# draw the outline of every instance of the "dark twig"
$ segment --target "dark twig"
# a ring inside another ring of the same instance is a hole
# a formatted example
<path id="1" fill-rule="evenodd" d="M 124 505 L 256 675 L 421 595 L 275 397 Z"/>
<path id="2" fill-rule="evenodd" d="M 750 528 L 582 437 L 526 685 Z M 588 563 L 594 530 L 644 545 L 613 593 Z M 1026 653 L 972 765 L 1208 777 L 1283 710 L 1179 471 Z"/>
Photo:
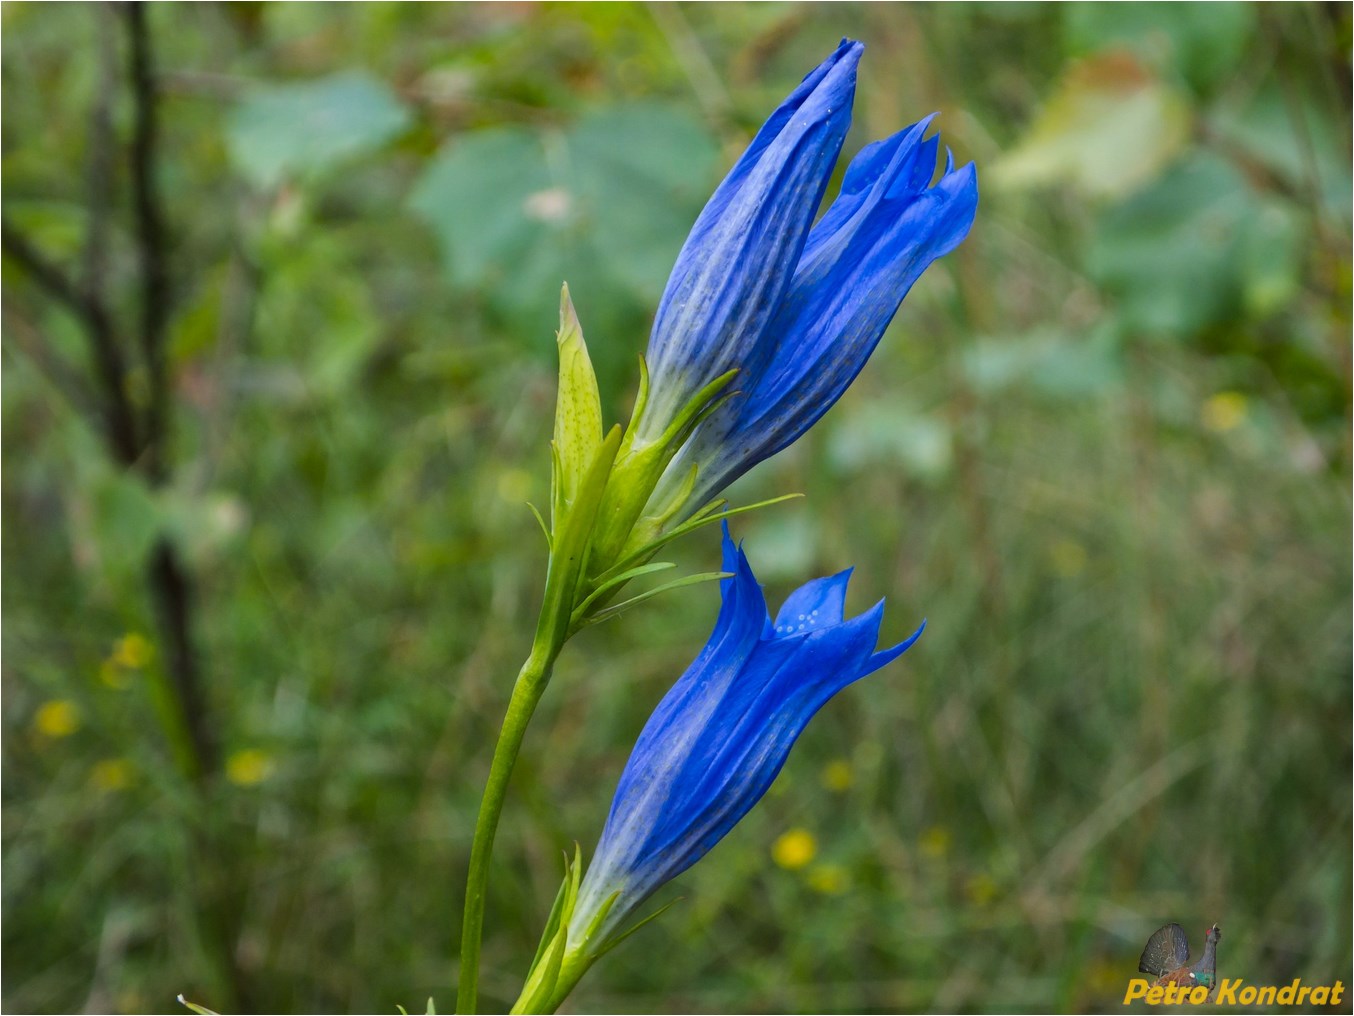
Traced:
<path id="1" fill-rule="evenodd" d="M 105 434 L 117 460 L 126 465 L 133 465 L 139 457 L 136 422 L 125 388 L 125 368 L 113 324 L 105 308 L 97 302 L 91 302 L 83 291 L 77 287 L 62 269 L 49 259 L 8 221 L 0 220 L 0 248 L 23 268 L 41 288 L 80 319 L 88 336 L 104 392 L 102 411 L 106 424 Z"/>
<path id="2" fill-rule="evenodd" d="M 97 82 L 90 117 L 87 166 L 89 225 L 84 246 L 83 287 L 86 298 L 91 304 L 106 305 L 105 292 L 109 223 L 114 203 L 115 151 L 111 108 L 117 85 L 116 44 L 111 8 L 105 3 L 98 8 L 99 19 L 96 27 L 98 39 Z"/>
<path id="3" fill-rule="evenodd" d="M 157 95 L 146 5 L 137 2 L 120 5 L 129 37 L 129 68 L 134 104 L 131 173 L 141 286 L 140 344 L 148 375 L 149 395 L 144 428 L 145 470 L 152 484 L 164 483 L 168 467 L 166 458 L 169 382 L 165 347 L 170 307 L 170 288 L 167 260 L 167 238 L 156 180 L 158 127 Z M 194 587 L 173 543 L 163 539 L 154 549 L 148 575 L 166 645 L 168 669 L 191 745 L 198 774 L 205 777 L 217 770 L 217 749 L 208 718 L 198 656 L 193 644 L 191 618 Z"/>
<path id="4" fill-rule="evenodd" d="M 167 649 L 166 665 L 182 715 L 185 731 L 190 741 L 198 776 L 205 777 L 215 772 L 218 761 L 218 747 L 209 721 L 198 660 L 192 637 L 193 584 L 179 557 L 176 547 L 166 539 L 161 539 L 154 548 L 148 570 L 148 577 L 154 596 L 155 606 Z"/>
<path id="5" fill-rule="evenodd" d="M 166 327 L 169 319 L 169 283 L 166 258 L 166 237 L 155 178 L 158 130 L 153 61 L 144 3 L 129 3 L 122 6 L 130 40 L 130 71 L 135 109 L 131 159 L 131 171 L 141 275 L 141 345 L 149 379 L 150 392 L 146 418 L 145 439 L 148 473 L 154 482 L 162 480 L 165 472 L 164 449 L 167 426 L 168 381 L 165 348 Z"/>
<path id="6" fill-rule="evenodd" d="M 101 408 L 95 395 L 81 375 L 54 350 L 38 329 L 8 298 L 3 305 L 4 332 L 8 340 L 13 342 L 35 364 L 38 369 L 77 412 L 86 418 L 97 432 L 100 427 Z"/>

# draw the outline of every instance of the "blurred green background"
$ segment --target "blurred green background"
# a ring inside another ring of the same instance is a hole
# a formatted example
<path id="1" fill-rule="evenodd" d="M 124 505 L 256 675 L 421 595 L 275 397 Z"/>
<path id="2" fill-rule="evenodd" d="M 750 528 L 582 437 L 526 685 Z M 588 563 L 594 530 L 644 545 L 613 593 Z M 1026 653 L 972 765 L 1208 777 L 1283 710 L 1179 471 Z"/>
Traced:
<path id="1" fill-rule="evenodd" d="M 685 899 L 597 967 L 568 1004 L 579 1012 L 1034 1010 L 1117 1008 L 1148 934 L 1166 921 L 1224 927 L 1218 971 L 1256 983 L 1351 981 L 1350 10 L 1347 5 L 158 4 L 141 10 L 12 2 L 3 7 L 4 340 L 3 345 L 3 1005 L 9 1012 L 172 1010 L 176 992 L 223 1011 L 452 1009 L 463 868 L 492 739 L 537 609 L 545 548 L 525 502 L 547 500 L 556 294 L 569 280 L 614 419 L 625 419 L 651 315 L 686 228 L 765 114 L 845 34 L 867 43 L 847 155 L 931 111 L 959 160 L 977 162 L 983 198 L 972 236 L 917 284 L 861 379 L 808 437 L 736 486 L 735 503 L 799 489 L 808 496 L 736 525 L 773 603 L 805 579 L 855 564 L 850 611 L 888 597 L 884 638 L 895 640 L 929 617 L 927 636 L 898 664 L 841 695 L 811 725 L 767 799 L 705 860 L 655 900 Z M 646 716 L 707 635 L 717 597 L 703 586 L 662 596 L 572 642 L 530 734 L 499 839 L 484 963 L 484 1005 L 504 1008 L 516 996 L 572 841 L 593 847 L 621 766 Z M 146 443 L 118 447 L 97 407 L 114 393 Z M 715 565 L 718 540 L 707 531 L 676 551 L 689 572 Z M 97 368 L 89 336 L 99 321 L 121 362 Z"/>

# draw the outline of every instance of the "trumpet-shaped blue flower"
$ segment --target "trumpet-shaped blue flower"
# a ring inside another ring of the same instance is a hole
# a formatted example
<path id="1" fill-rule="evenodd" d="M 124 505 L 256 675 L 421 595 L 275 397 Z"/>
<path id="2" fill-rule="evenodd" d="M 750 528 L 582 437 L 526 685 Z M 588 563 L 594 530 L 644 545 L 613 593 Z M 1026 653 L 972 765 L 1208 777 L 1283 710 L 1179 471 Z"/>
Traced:
<path id="1" fill-rule="evenodd" d="M 844 619 L 844 599 L 850 571 L 812 581 L 793 592 L 772 622 L 759 585 L 743 552 L 733 544 L 724 526 L 724 570 L 733 575 L 722 582 L 722 608 L 707 645 L 658 706 L 644 728 L 624 770 L 597 851 L 582 883 L 569 925 L 570 950 L 583 950 L 602 944 L 626 916 L 652 892 L 699 860 L 752 808 L 770 786 L 809 719 L 840 689 L 900 656 L 920 636 L 922 628 L 894 647 L 875 652 L 884 602 L 849 620 Z"/>

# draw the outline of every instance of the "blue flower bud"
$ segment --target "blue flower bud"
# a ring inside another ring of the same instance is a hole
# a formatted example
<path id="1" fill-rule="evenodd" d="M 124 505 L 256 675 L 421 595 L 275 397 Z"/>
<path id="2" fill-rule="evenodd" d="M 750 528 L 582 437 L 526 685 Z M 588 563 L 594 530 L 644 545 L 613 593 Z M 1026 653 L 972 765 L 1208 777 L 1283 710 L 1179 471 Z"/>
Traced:
<path id="1" fill-rule="evenodd" d="M 657 311 L 646 358 L 650 377 L 649 397 L 640 414 L 639 433 L 643 440 L 655 440 L 701 387 L 733 368 L 750 369 L 759 350 L 757 341 L 788 286 L 850 124 L 857 66 L 864 46 L 844 39 L 835 52 L 812 71 L 773 113 L 703 209 L 680 252 Z"/>
<path id="2" fill-rule="evenodd" d="M 811 231 L 789 285 L 764 330 L 751 340 L 756 347 L 734 363 L 741 371 L 732 384 L 739 392 L 706 419 L 668 465 L 648 512 L 682 497 L 686 514 L 706 503 L 745 471 L 796 441 L 837 401 L 864 366 L 911 286 L 934 260 L 954 249 L 966 236 L 975 217 L 978 193 L 974 165 L 955 170 L 949 157 L 942 177 L 932 186 L 939 138 L 922 139 L 932 116 L 893 136 L 865 147 L 849 165 L 840 195 Z M 688 479 L 694 466 L 697 477 L 693 486 Z"/>

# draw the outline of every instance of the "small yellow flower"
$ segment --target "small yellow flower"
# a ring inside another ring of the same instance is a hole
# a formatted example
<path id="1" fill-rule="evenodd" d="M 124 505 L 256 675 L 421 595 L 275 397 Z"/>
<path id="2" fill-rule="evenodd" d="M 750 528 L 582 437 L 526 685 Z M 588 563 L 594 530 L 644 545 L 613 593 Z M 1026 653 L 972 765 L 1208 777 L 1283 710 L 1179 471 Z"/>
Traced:
<path id="1" fill-rule="evenodd" d="M 1212 396 L 1203 403 L 1200 412 L 1200 419 L 1205 428 L 1216 433 L 1225 433 L 1234 429 L 1243 422 L 1247 414 L 1248 401 L 1245 395 L 1236 391 L 1223 391 Z"/>
<path id="2" fill-rule="evenodd" d="M 94 765 L 91 771 L 90 780 L 94 787 L 100 791 L 109 793 L 127 789 L 131 784 L 135 775 L 134 765 L 126 758 L 109 758 L 101 760 Z"/>
<path id="3" fill-rule="evenodd" d="M 1069 539 L 1058 539 L 1049 548 L 1049 557 L 1053 570 L 1062 577 L 1071 578 L 1081 573 L 1085 568 L 1088 556 L 1085 547 L 1077 541 Z"/>
<path id="4" fill-rule="evenodd" d="M 38 708 L 34 718 L 34 726 L 38 733 L 46 737 L 54 739 L 64 738 L 73 734 L 80 728 L 80 713 L 74 702 L 66 699 L 49 700 Z"/>
<path id="5" fill-rule="evenodd" d="M 101 663 L 99 669 L 99 679 L 102 684 L 114 690 L 124 690 L 132 684 L 132 678 L 128 671 L 118 665 L 111 657 Z"/>
<path id="6" fill-rule="evenodd" d="M 131 670 L 142 669 L 152 660 L 154 653 L 153 646 L 146 637 L 133 631 L 124 636 L 116 642 L 110 660 L 117 665 Z"/>
<path id="7" fill-rule="evenodd" d="M 802 828 L 794 828 L 778 837 L 771 849 L 772 858 L 777 865 L 788 870 L 797 870 L 804 867 L 812 861 L 817 852 L 816 840 L 810 832 Z"/>
<path id="8" fill-rule="evenodd" d="M 932 826 L 923 833 L 919 840 L 919 850 L 925 856 L 937 859 L 943 857 L 948 853 L 951 843 L 951 835 L 948 829 L 942 826 Z"/>
<path id="9" fill-rule="evenodd" d="M 825 766 L 821 774 L 821 781 L 824 787 L 838 793 L 843 793 L 851 787 L 854 781 L 854 772 L 849 762 L 842 757 L 831 761 Z"/>
<path id="10" fill-rule="evenodd" d="M 226 776 L 231 783 L 243 787 L 255 786 L 265 781 L 272 775 L 274 764 L 271 755 L 259 749 L 244 749 L 232 753 L 226 760 Z"/>
<path id="11" fill-rule="evenodd" d="M 965 891 L 970 900 L 979 907 L 987 906 L 998 896 L 999 888 L 994 879 L 988 874 L 984 872 L 971 876 L 966 882 Z"/>
<path id="12" fill-rule="evenodd" d="M 850 881 L 848 872 L 843 866 L 836 864 L 819 864 L 810 869 L 807 874 L 807 882 L 812 889 L 825 895 L 839 895 L 846 891 Z"/>

